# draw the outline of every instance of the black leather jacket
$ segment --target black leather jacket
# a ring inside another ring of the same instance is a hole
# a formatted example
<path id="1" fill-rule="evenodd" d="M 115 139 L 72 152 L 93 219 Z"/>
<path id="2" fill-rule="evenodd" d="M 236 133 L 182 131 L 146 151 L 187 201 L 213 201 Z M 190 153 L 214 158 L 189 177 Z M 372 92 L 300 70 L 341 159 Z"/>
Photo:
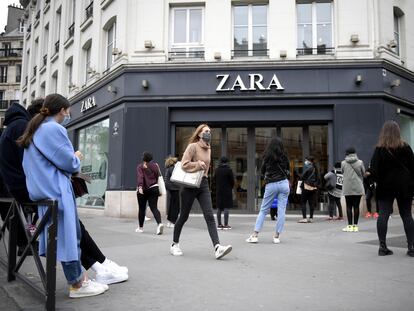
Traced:
<path id="1" fill-rule="evenodd" d="M 280 161 L 276 160 L 273 158 L 265 158 L 262 165 L 261 170 L 261 174 L 265 176 L 264 177 L 266 183 L 277 182 L 285 179 L 289 179 L 289 171 L 290 167 L 288 161 Z"/>

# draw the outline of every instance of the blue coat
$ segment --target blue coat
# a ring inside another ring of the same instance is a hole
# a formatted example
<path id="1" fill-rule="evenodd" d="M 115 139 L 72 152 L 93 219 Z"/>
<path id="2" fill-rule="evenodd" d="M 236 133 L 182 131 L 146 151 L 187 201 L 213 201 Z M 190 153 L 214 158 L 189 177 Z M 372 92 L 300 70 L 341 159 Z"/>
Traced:
<path id="1" fill-rule="evenodd" d="M 80 166 L 80 161 L 74 154 L 74 150 L 71 142 L 68 137 L 66 129 L 55 121 L 53 117 L 48 117 L 40 126 L 34 134 L 33 141 L 36 147 L 32 143 L 28 148 L 24 150 L 23 163 L 23 167 L 26 177 L 26 183 L 31 200 L 39 200 L 49 198 L 58 200 L 58 223 L 57 246 L 57 259 L 62 262 L 75 261 L 80 260 L 80 254 L 78 250 L 80 238 L 80 230 L 75 199 L 69 175 L 78 171 Z M 44 255 L 46 251 L 47 241 L 47 233 L 41 232 L 39 243 L 39 251 L 40 255 Z M 40 205 L 38 209 L 40 218 L 45 214 L 46 207 Z M 49 162 L 51 161 L 62 170 L 68 172 L 67 176 Z M 43 155 L 35 148 L 37 147 L 43 154 Z M 44 158 L 45 155 L 50 161 Z"/>

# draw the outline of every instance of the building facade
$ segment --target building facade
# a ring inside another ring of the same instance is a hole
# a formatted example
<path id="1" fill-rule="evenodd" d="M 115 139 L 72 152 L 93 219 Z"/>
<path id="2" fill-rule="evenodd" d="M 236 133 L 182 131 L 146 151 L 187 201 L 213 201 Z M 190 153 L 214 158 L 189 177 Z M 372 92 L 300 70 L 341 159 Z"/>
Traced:
<path id="1" fill-rule="evenodd" d="M 22 66 L 23 36 L 24 30 L 24 25 L 22 20 L 23 8 L 11 5 L 8 8 L 8 16 L 5 31 L 0 34 L 0 127 L 3 126 L 4 113 L 13 102 L 19 102 L 20 98 L 20 90 Z"/>
<path id="2" fill-rule="evenodd" d="M 67 128 L 75 146 L 86 155 L 81 170 L 92 177 L 90 196 L 82 199 L 80 205 L 104 207 L 107 215 L 122 216 L 135 215 L 136 166 L 144 150 L 150 150 L 161 165 L 168 154 L 182 155 L 188 137 L 197 124 L 207 122 L 213 129 L 212 156 L 212 173 L 220 156 L 227 155 L 235 175 L 234 205 L 235 211 L 254 212 L 260 205 L 264 182 L 260 176 L 261 155 L 269 138 L 278 134 L 288 150 L 291 166 L 291 182 L 295 182 L 302 169 L 304 156 L 311 154 L 316 158 L 320 173 L 326 172 L 335 162 L 343 159 L 347 146 L 355 146 L 361 159 L 368 162 L 384 120 L 395 119 L 400 123 L 405 139 L 414 145 L 414 18 L 414 2 L 398 0 L 338 0 L 328 1 L 288 0 L 248 1 L 208 0 L 202 1 L 174 0 L 22 1 L 28 26 L 25 34 L 22 91 L 22 103 L 27 104 L 36 97 L 56 92 L 67 95 L 72 104 L 72 121 Z M 297 198 L 292 194 L 289 209 L 298 209 Z M 209 179 L 214 193 L 214 181 Z M 325 201 L 321 191 L 320 202 Z"/>

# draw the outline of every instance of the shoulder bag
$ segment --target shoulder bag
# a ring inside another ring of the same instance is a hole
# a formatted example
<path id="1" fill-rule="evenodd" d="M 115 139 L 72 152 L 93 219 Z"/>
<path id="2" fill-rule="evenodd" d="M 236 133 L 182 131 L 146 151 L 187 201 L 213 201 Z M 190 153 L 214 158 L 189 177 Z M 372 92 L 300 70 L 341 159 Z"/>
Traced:
<path id="1" fill-rule="evenodd" d="M 165 183 L 163 178 L 158 164 L 156 164 L 158 168 L 158 174 L 159 172 L 158 180 L 159 196 L 166 195 L 167 192 L 166 189 Z"/>
<path id="2" fill-rule="evenodd" d="M 182 169 L 181 161 L 178 161 L 175 165 L 170 179 L 171 181 L 176 183 L 181 184 L 187 187 L 198 188 L 200 187 L 201 181 L 204 173 L 203 169 L 196 172 L 190 172 L 192 173 L 187 172 Z"/>

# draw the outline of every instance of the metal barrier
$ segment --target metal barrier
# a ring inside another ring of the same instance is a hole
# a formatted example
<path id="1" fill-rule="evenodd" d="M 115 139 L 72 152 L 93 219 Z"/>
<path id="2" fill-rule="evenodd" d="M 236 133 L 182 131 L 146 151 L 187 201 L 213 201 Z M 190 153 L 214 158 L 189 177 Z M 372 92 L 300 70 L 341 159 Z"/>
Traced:
<path id="1" fill-rule="evenodd" d="M 55 305 L 56 286 L 57 228 L 57 214 L 58 202 L 50 199 L 27 203 L 20 205 L 16 200 L 9 198 L 0 198 L 0 202 L 11 203 L 10 208 L 2 226 L 0 232 L 0 239 L 4 237 L 5 230 L 8 229 L 9 233 L 9 237 L 7 255 L 7 261 L 0 257 L 0 262 L 7 267 L 7 278 L 8 282 L 15 280 L 17 277 L 26 284 L 45 297 L 45 306 L 47 311 L 55 311 Z M 45 214 L 42 218 L 36 230 L 32 235 L 28 229 L 22 206 L 26 207 L 30 206 L 37 207 L 38 205 L 47 206 L 47 210 Z M 28 278 L 18 272 L 21 267 L 28 254 L 29 249 L 30 249 L 42 282 L 43 288 L 42 290 Z M 46 266 L 46 271 L 45 271 L 35 246 L 37 238 L 42 231 L 47 229 L 47 243 Z M 23 252 L 18 262 L 16 254 L 17 248 L 17 228 L 19 225 L 23 226 L 28 243 Z"/>

